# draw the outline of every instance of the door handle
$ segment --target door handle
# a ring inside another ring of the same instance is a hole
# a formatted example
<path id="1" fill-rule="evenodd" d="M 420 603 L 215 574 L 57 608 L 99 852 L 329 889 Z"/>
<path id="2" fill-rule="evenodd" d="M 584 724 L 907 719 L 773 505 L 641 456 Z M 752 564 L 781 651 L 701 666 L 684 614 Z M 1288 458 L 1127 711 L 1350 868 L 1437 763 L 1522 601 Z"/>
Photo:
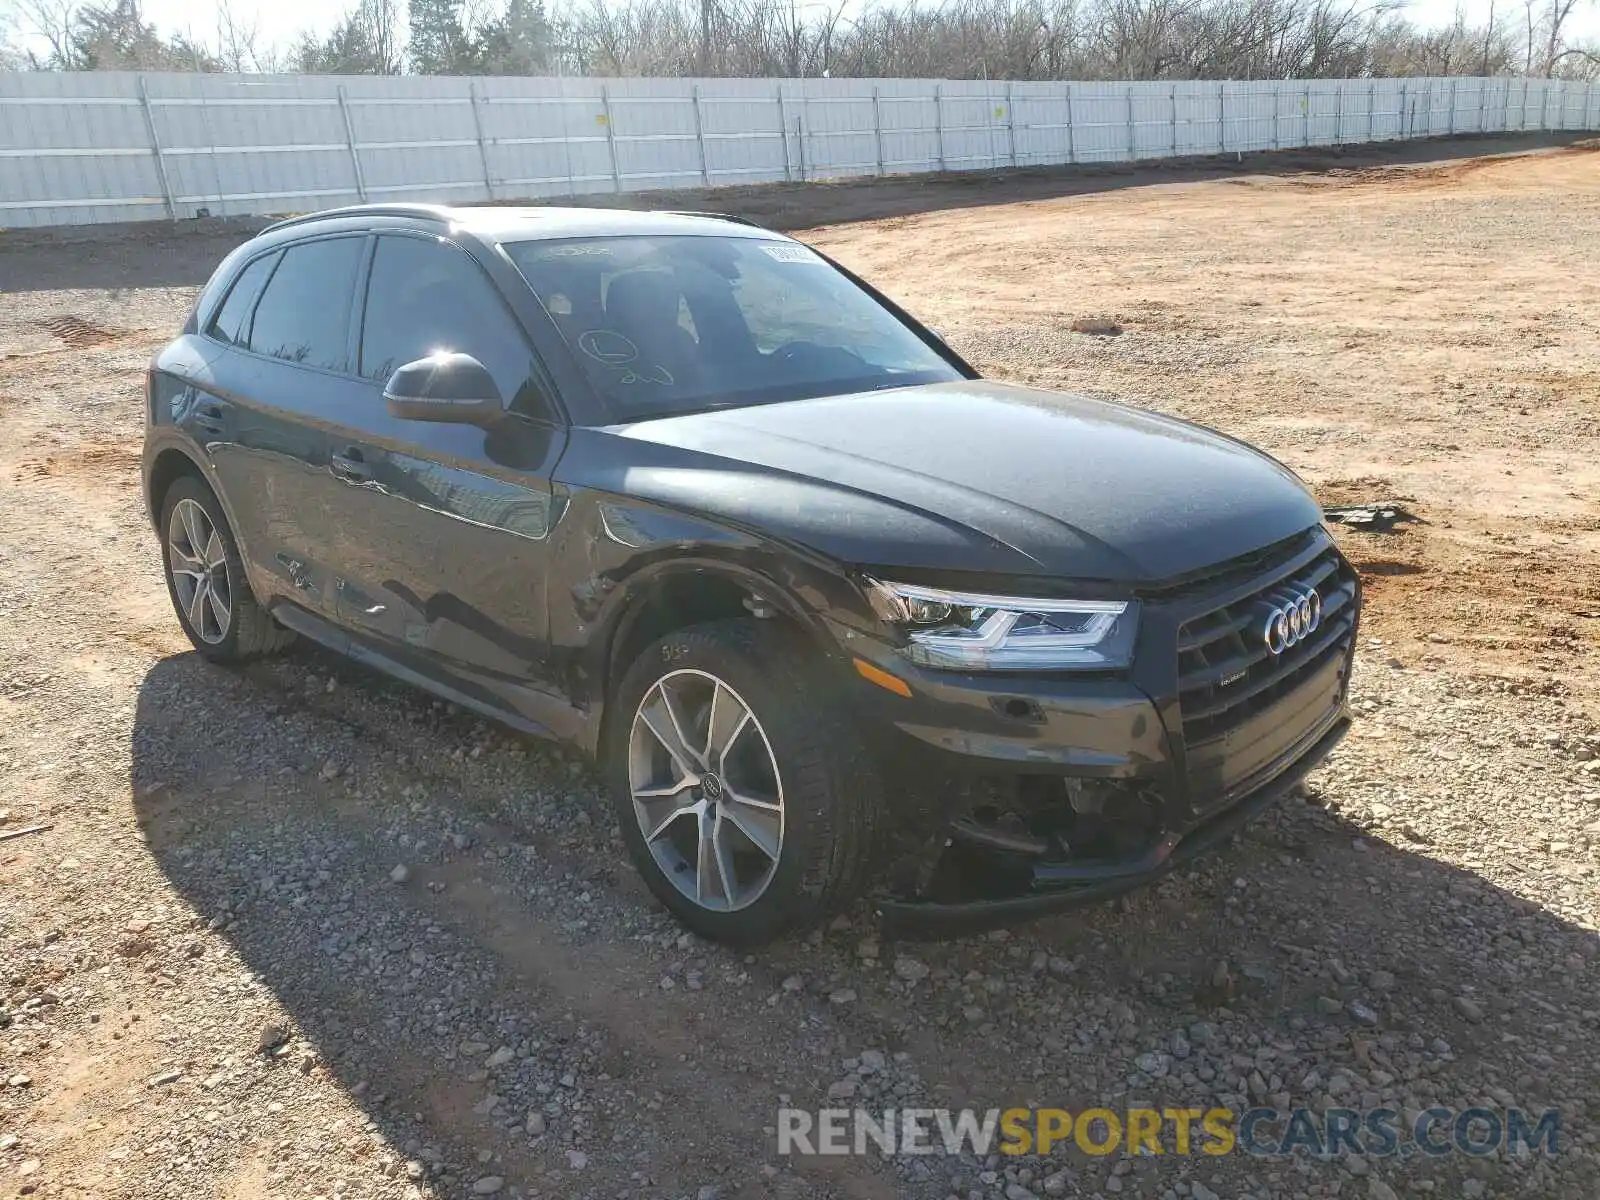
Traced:
<path id="1" fill-rule="evenodd" d="M 225 430 L 225 420 L 223 410 L 219 405 L 208 403 L 199 405 L 195 408 L 191 419 L 194 427 L 205 433 L 220 434 Z"/>
<path id="2" fill-rule="evenodd" d="M 337 477 L 350 482 L 364 482 L 370 480 L 373 474 L 372 466 L 365 461 L 362 451 L 357 447 L 351 446 L 340 452 L 333 453 L 330 458 L 330 470 Z"/>

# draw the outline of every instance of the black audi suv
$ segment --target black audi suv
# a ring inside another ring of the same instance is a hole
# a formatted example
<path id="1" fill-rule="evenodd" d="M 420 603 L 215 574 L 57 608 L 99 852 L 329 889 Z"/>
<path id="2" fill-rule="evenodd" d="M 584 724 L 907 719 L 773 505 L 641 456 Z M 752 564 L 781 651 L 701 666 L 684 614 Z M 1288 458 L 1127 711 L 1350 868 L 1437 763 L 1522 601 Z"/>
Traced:
<path id="1" fill-rule="evenodd" d="M 183 330 L 149 368 L 144 485 L 178 619 L 202 656 L 226 664 L 277 651 L 298 634 L 522 731 L 562 740 L 598 760 L 632 859 L 655 895 L 695 931 L 747 944 L 811 923 L 864 891 L 894 928 L 912 934 L 979 928 L 1109 896 L 1146 882 L 1224 837 L 1299 780 L 1343 735 L 1360 588 L 1298 478 L 1268 456 L 1224 435 L 1136 408 L 984 380 L 940 338 L 852 273 L 802 243 L 733 219 L 693 213 L 369 205 L 283 221 L 236 249 L 206 284 Z"/>

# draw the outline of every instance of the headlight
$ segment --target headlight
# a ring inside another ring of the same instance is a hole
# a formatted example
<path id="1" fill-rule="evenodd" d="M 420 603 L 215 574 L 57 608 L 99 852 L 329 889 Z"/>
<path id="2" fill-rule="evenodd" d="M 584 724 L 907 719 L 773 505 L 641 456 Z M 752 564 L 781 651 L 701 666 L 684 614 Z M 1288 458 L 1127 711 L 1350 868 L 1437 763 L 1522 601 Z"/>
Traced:
<path id="1" fill-rule="evenodd" d="M 869 579 L 866 593 L 879 616 L 909 638 L 904 652 L 921 666 L 972 670 L 1115 670 L 1129 666 L 1137 632 L 1138 604 L 1133 601 L 1069 600 L 973 594 Z"/>

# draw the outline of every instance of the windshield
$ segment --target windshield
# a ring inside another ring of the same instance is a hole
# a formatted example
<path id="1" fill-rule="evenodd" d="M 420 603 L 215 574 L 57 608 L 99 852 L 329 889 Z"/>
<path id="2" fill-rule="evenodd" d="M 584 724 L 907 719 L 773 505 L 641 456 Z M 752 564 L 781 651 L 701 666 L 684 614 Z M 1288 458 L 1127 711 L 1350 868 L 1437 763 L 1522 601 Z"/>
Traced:
<path id="1" fill-rule="evenodd" d="M 512 242 L 504 247 L 555 322 L 593 386 L 621 421 L 708 409 L 741 406 L 959 379 L 960 373 L 882 305 L 812 251 L 795 242 L 692 236 L 630 236 Z"/>

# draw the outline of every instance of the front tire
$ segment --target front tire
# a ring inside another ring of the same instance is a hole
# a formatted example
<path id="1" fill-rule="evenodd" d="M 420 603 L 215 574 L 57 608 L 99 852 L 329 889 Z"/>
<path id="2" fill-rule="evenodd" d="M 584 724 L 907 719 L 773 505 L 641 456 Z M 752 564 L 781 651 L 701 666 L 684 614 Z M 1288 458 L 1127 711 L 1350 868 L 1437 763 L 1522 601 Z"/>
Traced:
<path id="1" fill-rule="evenodd" d="M 279 651 L 293 641 L 293 633 L 278 625 L 258 603 L 250 587 L 237 545 L 217 498 L 200 479 L 187 474 L 174 481 L 163 499 L 160 527 L 166 580 L 174 609 L 187 636 L 201 656 L 218 663 L 238 663 Z"/>
<path id="2" fill-rule="evenodd" d="M 767 621 L 737 619 L 697 626 L 669 634 L 644 650 L 625 673 L 614 696 L 603 765 L 629 855 L 654 895 L 688 927 L 706 938 L 737 945 L 757 944 L 821 920 L 856 896 L 875 847 L 882 799 L 876 774 L 859 740 L 826 697 L 824 676 L 811 653 L 791 631 Z"/>

